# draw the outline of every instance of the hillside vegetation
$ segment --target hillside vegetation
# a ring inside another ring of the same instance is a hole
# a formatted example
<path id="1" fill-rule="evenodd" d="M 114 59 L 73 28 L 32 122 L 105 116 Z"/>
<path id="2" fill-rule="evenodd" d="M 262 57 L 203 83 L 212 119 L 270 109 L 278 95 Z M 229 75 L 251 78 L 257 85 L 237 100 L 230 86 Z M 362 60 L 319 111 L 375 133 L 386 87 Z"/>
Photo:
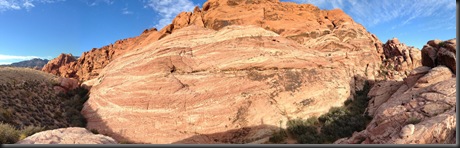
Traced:
<path id="1" fill-rule="evenodd" d="M 18 68 L 4 67 L 0 69 L 0 143 L 13 143 L 34 133 L 39 131 L 73 126 L 84 127 L 86 122 L 80 113 L 83 103 L 88 99 L 87 90 L 80 88 L 64 93 L 57 93 L 52 87 L 59 85 L 56 76 L 36 70 L 24 68 Z"/>
<path id="2" fill-rule="evenodd" d="M 311 117 L 307 119 L 302 119 L 300 118 L 287 121 L 287 129 L 280 129 L 280 131 L 274 133 L 269 140 L 272 143 L 285 143 L 289 133 L 299 144 L 329 144 L 341 138 L 347 137 L 351 136 L 354 132 L 363 130 L 371 120 L 373 117 L 368 116 L 365 112 L 369 99 L 367 95 L 371 87 L 368 83 L 365 83 L 363 90 L 357 91 L 353 100 L 347 100 L 342 107 L 333 107 L 326 113 L 318 117 Z"/>

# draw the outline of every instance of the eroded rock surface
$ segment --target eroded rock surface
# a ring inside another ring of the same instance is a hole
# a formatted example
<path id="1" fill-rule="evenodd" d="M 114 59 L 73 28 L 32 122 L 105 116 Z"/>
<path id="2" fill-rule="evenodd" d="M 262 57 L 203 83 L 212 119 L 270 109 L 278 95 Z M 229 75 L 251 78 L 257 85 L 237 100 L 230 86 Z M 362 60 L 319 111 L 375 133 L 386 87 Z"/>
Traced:
<path id="1" fill-rule="evenodd" d="M 142 34 L 136 37 L 119 40 L 113 44 L 109 45 L 99 48 L 93 48 L 91 51 L 85 52 L 77 59 L 62 60 L 61 56 L 49 62 L 43 69 L 43 71 L 47 72 L 64 77 L 70 78 L 74 78 L 79 80 L 84 81 L 91 79 L 97 76 L 102 68 L 103 68 L 111 61 L 120 55 L 128 51 L 133 50 L 139 49 L 148 44 L 159 39 L 161 35 L 155 28 L 147 29 L 142 32 Z"/>
<path id="2" fill-rule="evenodd" d="M 42 69 L 42 71 L 44 71 L 58 76 L 67 77 L 73 77 L 73 75 L 69 75 L 68 72 L 69 70 L 67 66 L 68 65 L 76 60 L 74 56 L 70 54 L 60 54 L 57 58 L 53 59 L 46 64 Z"/>
<path id="3" fill-rule="evenodd" d="M 440 144 L 447 143 L 452 144 L 456 143 L 455 139 L 456 123 L 456 76 L 448 63 L 454 63 L 455 57 L 443 57 L 436 54 L 441 48 L 445 49 L 450 48 L 445 45 L 440 46 L 441 41 L 437 40 L 430 40 L 422 51 L 422 62 L 423 66 L 414 69 L 404 81 L 387 81 L 376 84 L 369 93 L 368 96 L 372 98 L 369 102 L 368 111 L 374 118 L 364 131 L 355 132 L 352 137 L 338 140 L 334 143 L 341 144 L 359 143 L 368 144 Z M 455 41 L 449 40 L 447 44 L 450 46 Z M 456 48 L 453 50 L 449 49 L 449 53 L 455 53 Z"/>
<path id="4" fill-rule="evenodd" d="M 411 46 L 408 46 L 401 42 L 396 38 L 392 38 L 394 39 L 388 40 L 383 46 L 382 44 L 385 57 L 382 64 L 381 73 L 385 75 L 390 79 L 397 80 L 401 80 L 406 77 L 414 68 L 421 66 L 421 54 L 420 50 Z"/>
<path id="5" fill-rule="evenodd" d="M 423 47 L 422 52 L 422 59 L 423 57 L 422 64 L 423 66 L 434 67 L 438 65 L 444 65 L 448 67 L 455 75 L 456 71 L 456 38 L 444 41 L 438 40 L 432 40 L 428 41 L 426 45 Z"/>
<path id="6" fill-rule="evenodd" d="M 181 29 L 170 35 L 140 50 L 129 52 L 111 62 L 101 72 L 99 77 L 91 81 L 92 85 L 90 99 L 86 102 L 82 112 L 88 121 L 88 128 L 95 129 L 116 139 L 128 140 L 141 143 L 243 143 L 268 137 L 274 129 L 279 128 L 279 122 L 298 117 L 319 116 L 333 106 L 340 106 L 352 95 L 354 90 L 362 88 L 360 80 L 366 76 L 366 66 L 378 63 L 379 59 L 375 50 L 368 50 L 328 53 L 309 49 L 294 41 L 282 37 L 275 33 L 256 26 L 227 26 L 218 31 L 195 26 L 190 26 Z M 350 58 L 368 55 L 370 58 Z"/>
<path id="7" fill-rule="evenodd" d="M 51 130 L 44 131 L 36 133 L 22 140 L 17 142 L 16 144 L 118 144 L 113 138 L 99 134 L 94 134 L 87 130 L 88 129 L 77 127 L 70 127 L 68 128 L 62 128 Z"/>

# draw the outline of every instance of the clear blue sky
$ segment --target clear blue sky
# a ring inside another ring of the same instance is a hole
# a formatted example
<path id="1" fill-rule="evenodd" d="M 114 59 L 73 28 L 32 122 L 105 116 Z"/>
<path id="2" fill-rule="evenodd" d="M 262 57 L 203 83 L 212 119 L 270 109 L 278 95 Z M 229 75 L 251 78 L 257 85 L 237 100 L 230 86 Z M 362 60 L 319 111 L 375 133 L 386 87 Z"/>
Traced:
<path id="1" fill-rule="evenodd" d="M 0 65 L 29 59 L 37 57 L 51 59 L 62 53 L 71 53 L 76 56 L 80 56 L 82 52 L 113 43 L 117 40 L 137 36 L 145 29 L 153 27 L 160 29 L 171 22 L 174 17 L 181 11 L 192 11 L 195 6 L 201 7 L 206 0 L 0 0 Z M 395 36 L 408 45 L 420 48 L 430 39 L 450 39 L 456 37 L 456 3 L 452 0 L 343 0 L 280 0 L 301 3 L 312 3 L 323 9 L 341 8 L 356 21 L 364 25 L 370 32 L 376 34 L 383 42 Z"/>

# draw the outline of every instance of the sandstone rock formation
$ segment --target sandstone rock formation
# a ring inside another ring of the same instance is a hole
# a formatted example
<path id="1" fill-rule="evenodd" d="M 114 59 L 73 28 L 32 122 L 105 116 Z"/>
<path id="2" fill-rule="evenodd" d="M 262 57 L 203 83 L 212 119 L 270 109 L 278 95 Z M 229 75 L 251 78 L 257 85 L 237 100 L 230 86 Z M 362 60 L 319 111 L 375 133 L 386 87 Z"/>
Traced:
<path id="1" fill-rule="evenodd" d="M 108 45 L 98 49 L 94 47 L 91 51 L 85 52 L 76 60 L 62 60 L 62 57 L 67 57 L 62 55 L 57 58 L 46 65 L 43 69 L 44 71 L 68 78 L 75 78 L 83 81 L 91 79 L 97 76 L 100 70 L 104 67 L 111 61 L 120 55 L 126 52 L 131 50 L 135 50 L 139 49 L 148 44 L 159 39 L 162 35 L 154 28 L 144 30 L 140 36 L 116 41 L 114 44 Z"/>
<path id="2" fill-rule="evenodd" d="M 171 24 L 158 31 L 155 29 L 147 30 L 138 37 L 126 39 L 118 41 L 113 45 L 106 46 L 83 53 L 79 60 L 63 67 L 70 70 L 63 72 L 66 77 L 73 77 L 83 80 L 89 80 L 96 77 L 105 66 L 111 61 L 115 59 L 125 52 L 144 48 L 148 44 L 165 37 L 182 28 L 192 25 L 217 30 L 230 25 L 255 25 L 265 29 L 273 31 L 281 36 L 298 42 L 311 50 L 323 51 L 332 53 L 339 51 L 344 53 L 359 50 L 372 51 L 371 54 L 376 54 L 383 55 L 383 50 L 380 42 L 375 35 L 370 34 L 363 26 L 355 22 L 347 15 L 342 11 L 338 9 L 326 11 L 309 4 L 299 4 L 284 2 L 280 2 L 277 0 L 210 0 L 204 4 L 202 9 L 197 7 L 191 12 L 183 12 L 177 15 Z M 378 66 L 370 65 L 369 69 L 375 69 L 379 68 Z M 367 70 L 371 73 L 375 70 Z"/>
<path id="3" fill-rule="evenodd" d="M 44 131 L 36 133 L 16 143 L 17 144 L 118 144 L 113 138 L 99 134 L 94 134 L 84 128 L 74 127 L 70 127 L 68 128 L 63 128 L 51 130 Z"/>
<path id="4" fill-rule="evenodd" d="M 445 41 L 437 40 L 431 40 L 427 42 L 427 44 L 423 47 L 422 52 L 422 59 L 423 57 L 422 64 L 423 66 L 434 67 L 437 65 L 444 65 L 448 67 L 455 75 L 456 71 L 456 38 Z"/>
<path id="5" fill-rule="evenodd" d="M 435 55 L 426 53 L 435 53 L 434 45 L 438 45 L 440 41 L 432 40 L 428 44 L 422 51 L 422 56 L 423 66 L 414 69 L 404 81 L 387 81 L 376 84 L 368 94 L 372 98 L 369 102 L 368 111 L 374 118 L 364 131 L 355 132 L 352 137 L 340 139 L 334 143 L 341 144 L 359 143 L 368 144 L 431 144 L 456 143 L 455 139 L 456 121 L 456 77 L 451 68 L 445 67 L 446 63 L 452 63 L 451 59 L 447 60 L 442 58 L 453 58 L 455 61 L 455 57 L 432 56 Z M 455 53 L 456 48 L 448 51 Z M 450 61 L 448 62 L 435 62 L 437 61 Z M 448 40 L 449 44 L 453 41 Z"/>
<path id="6" fill-rule="evenodd" d="M 383 46 L 384 55 L 385 57 L 382 64 L 380 73 L 386 76 L 387 78 L 395 80 L 401 80 L 406 77 L 414 68 L 421 66 L 421 53 L 419 49 L 412 47 L 407 47 L 404 43 L 400 43 L 396 37 L 392 39 L 387 41 Z"/>
<path id="7" fill-rule="evenodd" d="M 275 33 L 256 26 L 228 26 L 217 31 L 196 26 L 190 26 L 178 30 L 162 39 L 139 50 L 128 52 L 108 64 L 92 82 L 91 94 L 82 111 L 88 121 L 88 128 L 95 129 L 118 140 L 127 140 L 143 143 L 243 143 L 269 136 L 272 130 L 279 128 L 279 120 L 285 121 L 292 118 L 319 115 L 328 111 L 331 106 L 342 106 L 344 101 L 353 95 L 354 90 L 362 88 L 361 82 L 367 75 L 372 76 L 372 65 L 377 66 L 379 59 L 375 49 L 350 51 L 322 52 L 308 48 L 297 42 L 282 37 Z M 232 141 L 228 137 L 241 140 Z M 365 56 L 370 58 L 357 58 Z"/>
<path id="8" fill-rule="evenodd" d="M 75 61 L 76 61 L 75 57 L 72 56 L 74 55 L 68 54 L 60 54 L 58 57 L 48 62 L 42 69 L 42 71 L 44 71 L 58 76 L 67 77 L 73 77 L 73 75 L 70 75 L 68 74 L 69 70 L 66 66 Z"/>

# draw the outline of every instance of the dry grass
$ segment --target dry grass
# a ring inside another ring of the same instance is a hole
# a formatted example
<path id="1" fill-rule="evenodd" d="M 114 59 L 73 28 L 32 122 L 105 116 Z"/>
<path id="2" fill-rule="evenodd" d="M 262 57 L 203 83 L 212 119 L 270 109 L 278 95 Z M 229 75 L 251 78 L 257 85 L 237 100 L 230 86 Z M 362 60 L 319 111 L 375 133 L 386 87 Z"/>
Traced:
<path id="1" fill-rule="evenodd" d="M 22 81 L 28 81 L 35 80 L 45 82 L 50 82 L 54 80 L 52 79 L 57 78 L 57 77 L 51 74 L 32 69 L 28 68 L 23 68 L 5 67 L 0 67 L 0 76 L 1 74 L 0 80 L 0 84 L 5 83 L 10 83 Z"/>
<path id="2" fill-rule="evenodd" d="M 45 128 L 41 127 L 29 126 L 21 128 L 23 129 L 18 129 L 15 127 L 9 124 L 5 124 L 0 122 L 0 144 L 9 144 L 14 143 L 20 140 L 24 139 L 29 136 L 33 135 L 35 133 L 45 130 Z"/>

